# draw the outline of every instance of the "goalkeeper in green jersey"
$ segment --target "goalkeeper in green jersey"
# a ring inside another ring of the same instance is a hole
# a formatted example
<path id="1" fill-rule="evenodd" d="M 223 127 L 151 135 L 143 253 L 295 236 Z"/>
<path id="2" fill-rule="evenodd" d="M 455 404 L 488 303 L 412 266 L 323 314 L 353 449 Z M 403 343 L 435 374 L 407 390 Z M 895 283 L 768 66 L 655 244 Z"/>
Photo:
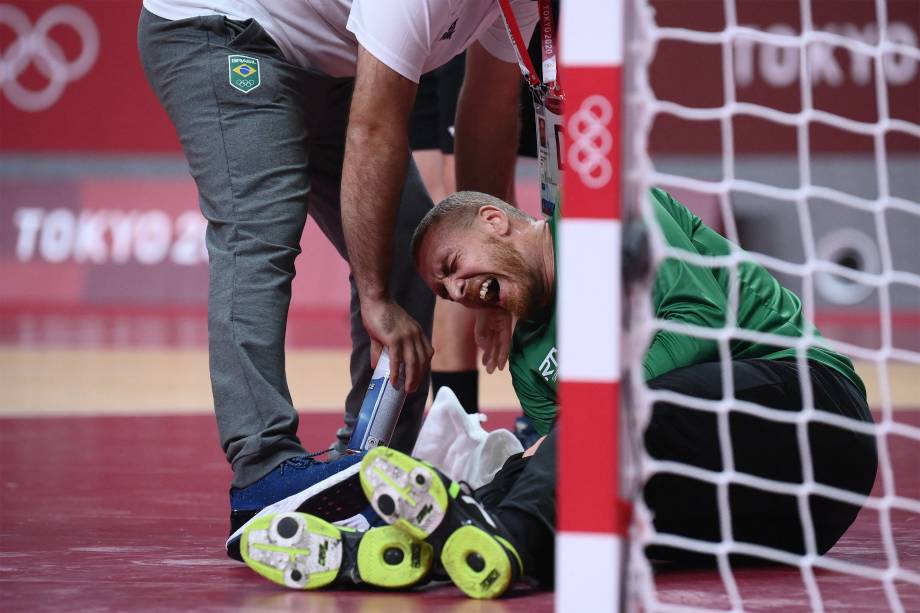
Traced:
<path id="1" fill-rule="evenodd" d="M 435 206 L 417 227 L 412 245 L 415 264 L 424 281 L 437 295 L 472 308 L 493 310 L 497 340 L 514 324 L 510 355 L 510 372 L 521 407 L 544 437 L 527 452 L 510 457 L 491 483 L 471 493 L 428 465 L 386 447 L 370 451 L 361 464 L 361 483 L 374 508 L 390 526 L 370 530 L 360 538 L 370 552 L 371 543 L 397 542 L 384 531 L 394 529 L 423 548 L 421 560 L 439 560 L 451 579 L 471 597 L 498 597 L 518 578 L 527 577 L 545 584 L 552 581 L 554 554 L 557 392 L 557 358 L 555 331 L 556 219 L 537 220 L 489 195 L 459 191 Z M 699 399 L 723 399 L 723 368 L 730 368 L 734 398 L 787 414 L 773 421 L 735 410 L 728 415 L 732 457 L 723 459 L 716 414 L 672 402 L 656 401 L 644 435 L 646 451 L 654 458 L 716 472 L 729 465 L 738 473 L 786 485 L 803 483 L 803 464 L 810 467 L 815 483 L 851 493 L 849 503 L 812 493 L 807 517 L 802 517 L 796 496 L 733 482 L 727 487 L 732 541 L 805 554 L 805 521 L 811 521 L 817 553 L 827 553 L 852 523 L 861 507 L 851 502 L 869 494 L 875 478 L 877 462 L 874 436 L 817 420 L 807 423 L 807 459 L 803 459 L 794 414 L 804 410 L 802 380 L 809 379 L 814 409 L 853 424 L 871 422 L 864 386 L 846 357 L 817 345 L 807 351 L 807 371 L 802 373 L 794 349 L 740 339 L 731 340 L 731 364 L 721 364 L 716 342 L 672 331 L 656 333 L 641 364 L 649 387 Z M 679 259 L 667 259 L 658 267 L 651 290 L 655 318 L 707 328 L 724 327 L 729 306 L 729 270 L 696 266 Z M 643 494 L 658 532 L 713 542 L 722 540 L 717 487 L 711 482 L 663 471 L 643 484 Z M 761 266 L 746 261 L 737 267 L 738 295 L 735 322 L 740 329 L 793 339 L 818 333 L 803 315 L 800 301 Z M 657 224 L 669 246 L 703 256 L 727 255 L 733 246 L 664 191 L 650 191 Z M 411 572 L 374 572 L 373 554 L 360 555 L 366 561 L 362 576 L 402 578 L 369 581 L 378 585 L 398 585 L 423 578 L 426 566 Z M 657 546 L 646 551 L 652 559 L 686 562 L 712 561 L 691 552 Z"/>
<path id="2" fill-rule="evenodd" d="M 536 220 L 492 197 L 461 191 L 435 206 L 414 233 L 414 258 L 421 275 L 436 294 L 473 308 L 500 309 L 516 318 L 509 362 L 513 385 L 523 409 L 546 438 L 530 459 L 517 460 L 524 468 L 508 466 L 521 476 L 503 485 L 502 498 L 487 505 L 524 562 L 524 574 L 548 574 L 551 568 L 553 538 L 550 528 L 555 525 L 555 422 L 557 414 L 555 320 L 555 247 L 557 219 Z M 871 422 L 864 386 L 847 357 L 818 346 L 808 349 L 808 373 L 800 373 L 795 349 L 739 339 L 730 342 L 732 381 L 735 399 L 790 413 L 803 410 L 801 379 L 810 378 L 813 404 L 816 410 L 863 422 Z M 724 327 L 729 304 L 730 270 L 695 266 L 678 259 L 666 259 L 657 270 L 651 290 L 655 318 L 710 328 Z M 641 364 L 649 387 L 715 401 L 723 397 L 722 366 L 715 341 L 669 331 L 656 333 Z M 734 471 L 785 483 L 802 483 L 803 470 L 795 424 L 732 411 L 729 420 Z M 676 403 L 657 402 L 645 434 L 645 447 L 651 456 L 716 472 L 727 464 L 722 456 L 715 413 L 688 408 Z M 721 540 L 716 488 L 714 484 L 663 472 L 644 484 L 643 493 L 659 532 L 712 541 Z M 733 540 L 804 554 L 804 532 L 796 497 L 736 484 L 728 487 Z M 808 447 L 815 482 L 867 496 L 875 479 L 877 462 L 874 437 L 814 420 L 808 427 Z M 801 301 L 759 264 L 747 262 L 738 265 L 737 326 L 743 330 L 792 337 L 818 333 L 802 313 Z M 649 192 L 659 228 L 669 246 L 704 256 L 729 255 L 732 245 L 664 191 L 655 188 Z M 809 500 L 818 554 L 829 550 L 854 520 L 860 507 L 813 494 Z M 648 554 L 659 559 L 687 558 L 690 554 L 659 548 Z"/>

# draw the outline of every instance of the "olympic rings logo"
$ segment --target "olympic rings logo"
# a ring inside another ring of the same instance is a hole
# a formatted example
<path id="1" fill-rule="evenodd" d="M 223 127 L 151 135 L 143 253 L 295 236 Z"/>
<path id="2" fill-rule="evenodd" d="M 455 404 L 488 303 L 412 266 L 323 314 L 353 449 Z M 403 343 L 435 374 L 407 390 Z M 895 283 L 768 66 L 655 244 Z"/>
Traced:
<path id="1" fill-rule="evenodd" d="M 572 139 L 566 162 L 580 177 L 586 186 L 596 189 L 600 189 L 608 184 L 613 175 L 611 161 L 606 157 L 613 147 L 613 136 L 607 128 L 613 117 L 613 107 L 608 99 L 600 95 L 593 95 L 584 99 L 580 107 L 570 118 L 567 132 Z"/>
<path id="2" fill-rule="evenodd" d="M 99 54 L 99 33 L 93 20 L 83 9 L 70 5 L 59 5 L 47 11 L 32 25 L 27 15 L 19 9 L 11 5 L 0 5 L 0 25 L 10 28 L 16 35 L 15 41 L 4 51 L 0 51 L 0 89 L 14 106 L 24 111 L 35 112 L 50 108 L 58 101 L 68 84 L 85 76 L 93 66 Z M 75 31 L 79 38 L 81 51 L 75 59 L 68 60 L 59 44 L 49 37 L 49 31 L 58 26 L 67 27 Z M 32 62 L 47 81 L 46 87 L 36 90 L 27 88 L 20 83 L 20 77 Z"/>

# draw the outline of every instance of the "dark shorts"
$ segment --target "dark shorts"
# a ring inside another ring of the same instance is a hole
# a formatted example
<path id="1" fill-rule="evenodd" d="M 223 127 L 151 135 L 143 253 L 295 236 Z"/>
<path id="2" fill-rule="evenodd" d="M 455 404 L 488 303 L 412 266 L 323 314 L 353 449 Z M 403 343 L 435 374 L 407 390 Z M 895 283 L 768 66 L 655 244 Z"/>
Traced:
<path id="1" fill-rule="evenodd" d="M 555 427 L 533 457 L 512 456 L 489 484 L 476 491 L 476 497 L 488 507 L 495 509 L 522 555 L 535 563 L 528 573 L 544 582 L 552 575 L 556 496 Z M 642 493 L 652 515 L 656 532 L 712 542 L 723 541 L 717 487 L 711 482 L 660 470 L 645 483 Z M 651 419 L 644 435 L 646 453 L 658 460 L 671 461 L 713 472 L 725 469 L 716 413 L 689 408 L 678 402 L 658 401 L 653 406 Z M 730 411 L 728 422 L 734 472 L 790 484 L 803 483 L 803 472 L 797 428 L 793 423 L 764 419 L 738 411 Z M 801 555 L 806 551 L 797 497 L 732 482 L 728 488 L 728 507 L 733 540 Z M 806 430 L 814 481 L 864 496 L 870 492 L 876 476 L 877 454 L 874 436 L 812 420 Z M 732 371 L 735 398 L 792 414 L 802 410 L 799 369 L 795 360 L 733 360 Z M 857 422 L 871 423 L 871 416 L 864 396 L 840 373 L 822 364 L 809 362 L 809 373 L 815 409 Z M 650 389 L 671 391 L 686 396 L 714 400 L 722 398 L 721 363 L 710 362 L 677 369 L 647 382 Z M 816 553 L 827 553 L 853 522 L 861 507 L 815 494 L 809 496 L 809 513 L 814 531 Z M 650 559 L 708 565 L 713 559 L 685 550 L 653 545 L 646 550 Z M 748 562 L 752 559 L 732 555 L 733 561 Z M 584 492 L 585 500 L 593 500 L 591 492 Z"/>
<path id="2" fill-rule="evenodd" d="M 877 466 L 875 436 L 817 421 L 808 422 L 806 441 L 800 441 L 796 425 L 733 410 L 727 415 L 731 452 L 730 464 L 736 473 L 791 485 L 805 482 L 803 464 L 809 464 L 814 482 L 868 496 L 875 479 Z M 657 460 L 672 461 L 709 471 L 722 471 L 729 465 L 723 454 L 717 415 L 670 402 L 656 402 L 644 436 L 646 452 Z M 655 473 L 642 489 L 646 504 L 653 512 L 656 531 L 711 542 L 723 541 L 717 488 L 714 483 L 666 471 Z M 801 556 L 807 549 L 797 496 L 731 482 L 727 492 L 732 540 L 783 550 Z M 732 372 L 735 399 L 788 413 L 800 412 L 804 405 L 796 360 L 734 360 Z M 873 421 L 863 394 L 841 373 L 814 361 L 808 363 L 815 410 L 864 423 Z M 825 554 L 853 523 L 861 507 L 815 494 L 808 496 L 811 523 L 814 529 L 816 553 Z M 647 382 L 652 390 L 666 390 L 697 398 L 722 399 L 721 363 L 711 362 L 674 370 Z M 647 554 L 654 559 L 694 562 L 702 557 L 686 551 L 651 546 Z M 810 462 L 804 463 L 801 452 L 802 442 L 808 450 Z"/>
<path id="3" fill-rule="evenodd" d="M 439 150 L 446 154 L 452 154 L 454 150 L 454 141 L 453 130 L 458 98 L 464 77 L 465 53 L 455 57 L 446 64 L 423 75 L 420 81 L 413 110 L 410 118 L 409 141 L 411 150 Z"/>

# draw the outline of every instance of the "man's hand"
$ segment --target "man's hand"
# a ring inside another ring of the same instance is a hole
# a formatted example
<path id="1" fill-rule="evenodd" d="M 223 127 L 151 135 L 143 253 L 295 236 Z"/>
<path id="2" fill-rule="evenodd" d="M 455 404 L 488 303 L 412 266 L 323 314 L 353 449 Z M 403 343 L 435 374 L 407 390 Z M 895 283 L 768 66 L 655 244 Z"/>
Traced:
<path id="1" fill-rule="evenodd" d="M 511 315 L 506 311 L 495 309 L 476 310 L 475 331 L 475 340 L 478 347 L 483 350 L 482 362 L 489 374 L 493 373 L 497 367 L 501 371 L 507 362 L 510 350 L 512 327 Z"/>
<path id="2" fill-rule="evenodd" d="M 433 354 L 433 350 L 421 327 L 409 314 L 393 301 L 363 301 L 361 310 L 364 325 L 371 339 L 371 365 L 375 368 L 384 346 L 389 349 L 391 380 L 398 389 L 401 368 L 405 376 L 405 390 L 409 393 L 416 391 L 427 369 Z"/>
<path id="3" fill-rule="evenodd" d="M 480 43 L 474 43 L 467 51 L 466 71 L 456 116 L 456 164 L 458 189 L 481 191 L 503 199 L 508 197 L 509 185 L 513 185 L 514 167 L 520 132 L 518 107 L 521 77 L 517 64 L 502 61 L 491 55 Z M 483 350 L 482 363 L 490 375 L 496 368 L 503 369 L 508 359 L 511 340 L 511 314 L 496 309 L 477 310 L 475 326 L 476 345 Z"/>
<path id="4" fill-rule="evenodd" d="M 405 378 L 405 389 L 411 393 L 417 389 L 429 364 L 433 351 L 419 324 L 391 299 L 388 284 L 393 259 L 392 246 L 399 202 L 409 160 L 408 123 L 417 87 L 415 83 L 397 73 L 359 45 L 354 91 L 350 111 L 342 176 L 341 197 L 342 222 L 352 272 L 361 303 L 363 323 L 371 339 L 371 365 L 375 367 L 383 346 L 388 346 L 394 383 L 398 381 L 401 367 Z"/>
<path id="5" fill-rule="evenodd" d="M 543 442 L 547 436 L 544 435 L 537 440 L 531 447 L 524 451 L 522 457 L 526 458 L 534 455 L 540 446 Z"/>

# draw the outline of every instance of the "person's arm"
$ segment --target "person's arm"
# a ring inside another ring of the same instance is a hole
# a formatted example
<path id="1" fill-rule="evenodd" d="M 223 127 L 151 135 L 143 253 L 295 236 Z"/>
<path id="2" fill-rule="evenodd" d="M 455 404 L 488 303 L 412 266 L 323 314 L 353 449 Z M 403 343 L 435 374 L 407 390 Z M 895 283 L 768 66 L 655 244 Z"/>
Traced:
<path id="1" fill-rule="evenodd" d="M 546 438 L 546 435 L 542 435 L 536 442 L 523 452 L 522 456 L 524 458 L 533 456 L 539 448 L 540 446 Z"/>
<path id="2" fill-rule="evenodd" d="M 352 272 L 360 299 L 362 319 L 372 343 L 371 364 L 375 366 L 383 345 L 388 348 L 394 375 L 404 366 L 406 389 L 411 392 L 417 388 L 432 357 L 432 348 L 420 325 L 394 301 L 389 292 L 388 281 L 391 272 L 394 229 L 402 190 L 406 176 L 409 156 L 408 141 L 408 121 L 417 87 L 416 83 L 390 68 L 359 45 L 354 93 L 350 110 L 342 175 L 341 198 L 342 221 Z"/>
<path id="3" fill-rule="evenodd" d="M 726 302 L 708 270 L 675 260 L 668 260 L 660 266 L 653 293 L 658 305 L 655 316 L 661 319 L 715 329 L 724 326 Z M 676 332 L 663 330 L 656 333 L 643 361 L 645 378 L 650 379 L 675 369 L 717 359 L 718 346 L 715 341 Z M 712 281 L 706 279 L 707 274 Z"/>
<path id="4" fill-rule="evenodd" d="M 504 61 L 494 56 L 477 41 L 468 50 L 465 76 L 459 99 L 455 127 L 456 189 L 484 192 L 505 200 L 509 199 L 509 185 L 513 185 L 513 178 L 520 133 L 519 114 L 520 71 L 517 64 Z M 476 343 L 483 351 L 483 364 L 489 373 L 504 367 L 508 358 L 511 334 L 511 319 L 509 315 L 487 310 L 476 313 Z"/>
<path id="5" fill-rule="evenodd" d="M 727 302 L 725 291 L 718 283 L 712 269 L 693 265 L 681 260 L 670 258 L 662 263 L 656 272 L 652 293 L 656 318 L 715 329 L 723 327 L 726 318 Z M 674 369 L 717 359 L 718 346 L 715 341 L 671 331 L 660 331 L 655 335 L 643 361 L 645 379 L 650 379 Z M 710 231 L 698 218 L 664 192 L 659 190 L 652 193 L 657 222 L 667 242 L 671 246 L 698 254 L 693 238 L 702 229 Z"/>
<path id="6" fill-rule="evenodd" d="M 512 333 L 512 315 L 506 311 L 498 309 L 480 309 L 475 312 L 474 335 L 476 345 L 483 350 L 482 363 L 485 367 L 488 374 L 492 374 L 496 369 L 503 370 L 509 357 Z"/>
<path id="7" fill-rule="evenodd" d="M 479 191 L 504 199 L 513 176 L 520 133 L 519 114 L 520 70 L 517 65 L 497 58 L 477 42 L 468 48 L 464 82 L 460 93 L 455 124 L 455 149 L 457 189 Z"/>
<path id="8" fill-rule="evenodd" d="M 536 371 L 529 369 L 526 363 L 523 359 L 516 360 L 512 359 L 509 366 L 514 391 L 524 414 L 529 418 L 540 435 L 547 435 L 557 417 L 558 409 L 557 395 L 554 386 L 544 380 Z"/>

